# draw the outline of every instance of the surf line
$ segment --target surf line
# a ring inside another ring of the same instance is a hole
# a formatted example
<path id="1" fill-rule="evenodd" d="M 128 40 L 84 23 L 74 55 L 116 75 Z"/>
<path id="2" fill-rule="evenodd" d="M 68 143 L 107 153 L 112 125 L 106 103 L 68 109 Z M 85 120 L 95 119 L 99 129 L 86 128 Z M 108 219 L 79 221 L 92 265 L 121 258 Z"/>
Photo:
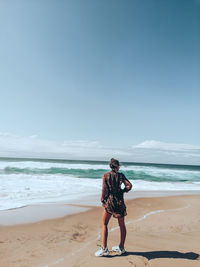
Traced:
<path id="1" fill-rule="evenodd" d="M 149 216 L 168 211 L 176 211 L 188 208 L 191 206 L 188 202 L 187 205 L 183 207 L 179 208 L 172 209 L 160 210 L 155 210 L 147 213 L 140 217 L 136 219 L 127 221 L 126 224 L 130 224 L 136 222 L 144 220 Z M 101 236 L 100 231 L 97 236 L 93 239 L 84 244 L 85 245 L 78 249 L 77 250 L 66 257 L 58 259 L 51 263 L 43 265 L 45 266 L 43 267 L 48 267 L 52 265 L 56 265 L 65 259 L 71 256 L 73 256 L 77 253 L 78 253 L 93 242 L 95 240 L 101 239 L 100 238 Z M 109 232 L 112 232 L 120 228 L 119 227 L 118 225 L 117 227 L 110 228 Z"/>
<path id="2" fill-rule="evenodd" d="M 159 213 L 169 211 L 175 211 L 185 209 L 190 207 L 191 206 L 188 202 L 187 205 L 183 207 L 179 208 L 172 209 L 160 210 L 155 210 L 147 213 L 137 219 L 127 221 L 126 224 L 130 224 L 136 222 L 141 221 L 145 219 L 149 216 Z M 114 227 L 109 230 L 109 232 L 112 232 L 120 228 L 119 227 L 119 226 L 115 227 Z"/>

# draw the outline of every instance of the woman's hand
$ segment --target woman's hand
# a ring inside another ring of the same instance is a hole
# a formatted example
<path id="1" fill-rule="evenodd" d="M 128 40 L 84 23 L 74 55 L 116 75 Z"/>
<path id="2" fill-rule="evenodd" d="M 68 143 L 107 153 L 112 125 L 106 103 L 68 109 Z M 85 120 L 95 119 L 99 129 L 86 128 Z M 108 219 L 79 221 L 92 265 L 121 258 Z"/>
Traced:
<path id="1" fill-rule="evenodd" d="M 126 178 L 124 180 L 125 189 L 124 187 L 123 192 L 127 192 L 131 190 L 132 189 L 132 185 L 130 181 Z"/>

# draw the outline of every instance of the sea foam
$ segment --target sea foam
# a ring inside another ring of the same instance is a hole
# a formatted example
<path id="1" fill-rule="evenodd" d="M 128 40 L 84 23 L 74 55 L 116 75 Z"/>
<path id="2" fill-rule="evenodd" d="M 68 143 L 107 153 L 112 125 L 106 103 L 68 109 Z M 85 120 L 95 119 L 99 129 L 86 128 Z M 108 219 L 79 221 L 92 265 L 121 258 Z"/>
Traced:
<path id="1" fill-rule="evenodd" d="M 96 195 L 100 198 L 102 182 L 102 175 L 109 170 L 107 163 L 74 161 L 55 161 L 33 160 L 5 159 L 0 161 L 0 210 L 20 207 L 31 204 L 60 201 L 65 201 L 71 203 L 75 200 Z M 196 167 L 160 165 L 152 164 L 147 166 L 146 164 L 142 165 L 123 163 L 120 169 L 133 184 L 133 190 L 139 191 L 144 190 L 200 190 L 200 167 Z"/>

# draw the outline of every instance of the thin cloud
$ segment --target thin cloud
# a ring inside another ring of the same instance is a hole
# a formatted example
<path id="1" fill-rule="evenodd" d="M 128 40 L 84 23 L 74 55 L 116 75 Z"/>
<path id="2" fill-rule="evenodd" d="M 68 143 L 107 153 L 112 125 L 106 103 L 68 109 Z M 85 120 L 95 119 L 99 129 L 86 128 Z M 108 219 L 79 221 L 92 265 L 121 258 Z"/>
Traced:
<path id="1" fill-rule="evenodd" d="M 188 144 L 174 144 L 152 140 L 148 140 L 136 145 L 124 148 L 103 146 L 98 140 L 67 140 L 59 141 L 43 139 L 36 135 L 26 136 L 19 136 L 7 133 L 0 133 L 0 157 L 17 157 L 40 158 L 49 158 L 72 159 L 104 160 L 108 160 L 112 157 L 119 158 L 120 161 L 139 162 L 165 163 L 180 164 L 185 164 L 200 165 L 200 147 Z"/>
<path id="2" fill-rule="evenodd" d="M 108 157 L 117 156 L 126 156 L 130 154 L 122 149 L 115 148 L 111 148 L 103 146 L 97 141 L 89 140 L 65 140 L 61 142 L 52 140 L 40 139 L 37 135 L 25 136 L 19 136 L 7 133 L 0 133 L 0 156 L 3 157 L 49 157 L 56 158 L 79 159 L 96 159 L 107 160 Z"/>
<path id="3" fill-rule="evenodd" d="M 200 146 L 198 146 L 187 144 L 183 144 L 169 143 L 163 142 L 152 140 L 147 140 L 137 145 L 131 147 L 133 148 L 137 148 L 152 149 L 167 150 L 178 151 L 195 150 L 200 150 Z"/>

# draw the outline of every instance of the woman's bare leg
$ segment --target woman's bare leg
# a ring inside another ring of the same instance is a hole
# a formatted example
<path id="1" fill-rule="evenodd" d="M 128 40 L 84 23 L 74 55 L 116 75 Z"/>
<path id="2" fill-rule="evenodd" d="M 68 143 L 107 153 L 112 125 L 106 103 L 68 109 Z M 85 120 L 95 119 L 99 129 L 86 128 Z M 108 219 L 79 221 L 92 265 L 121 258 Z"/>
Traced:
<path id="1" fill-rule="evenodd" d="M 108 230 L 107 226 L 112 215 L 108 213 L 104 210 L 104 212 L 102 220 L 102 246 L 104 250 L 107 246 L 107 244 Z"/>
<path id="2" fill-rule="evenodd" d="M 122 250 L 124 247 L 124 245 L 126 237 L 126 228 L 124 220 L 124 217 L 120 217 L 119 219 L 118 217 L 118 221 L 120 228 L 120 245 L 119 245 Z"/>

